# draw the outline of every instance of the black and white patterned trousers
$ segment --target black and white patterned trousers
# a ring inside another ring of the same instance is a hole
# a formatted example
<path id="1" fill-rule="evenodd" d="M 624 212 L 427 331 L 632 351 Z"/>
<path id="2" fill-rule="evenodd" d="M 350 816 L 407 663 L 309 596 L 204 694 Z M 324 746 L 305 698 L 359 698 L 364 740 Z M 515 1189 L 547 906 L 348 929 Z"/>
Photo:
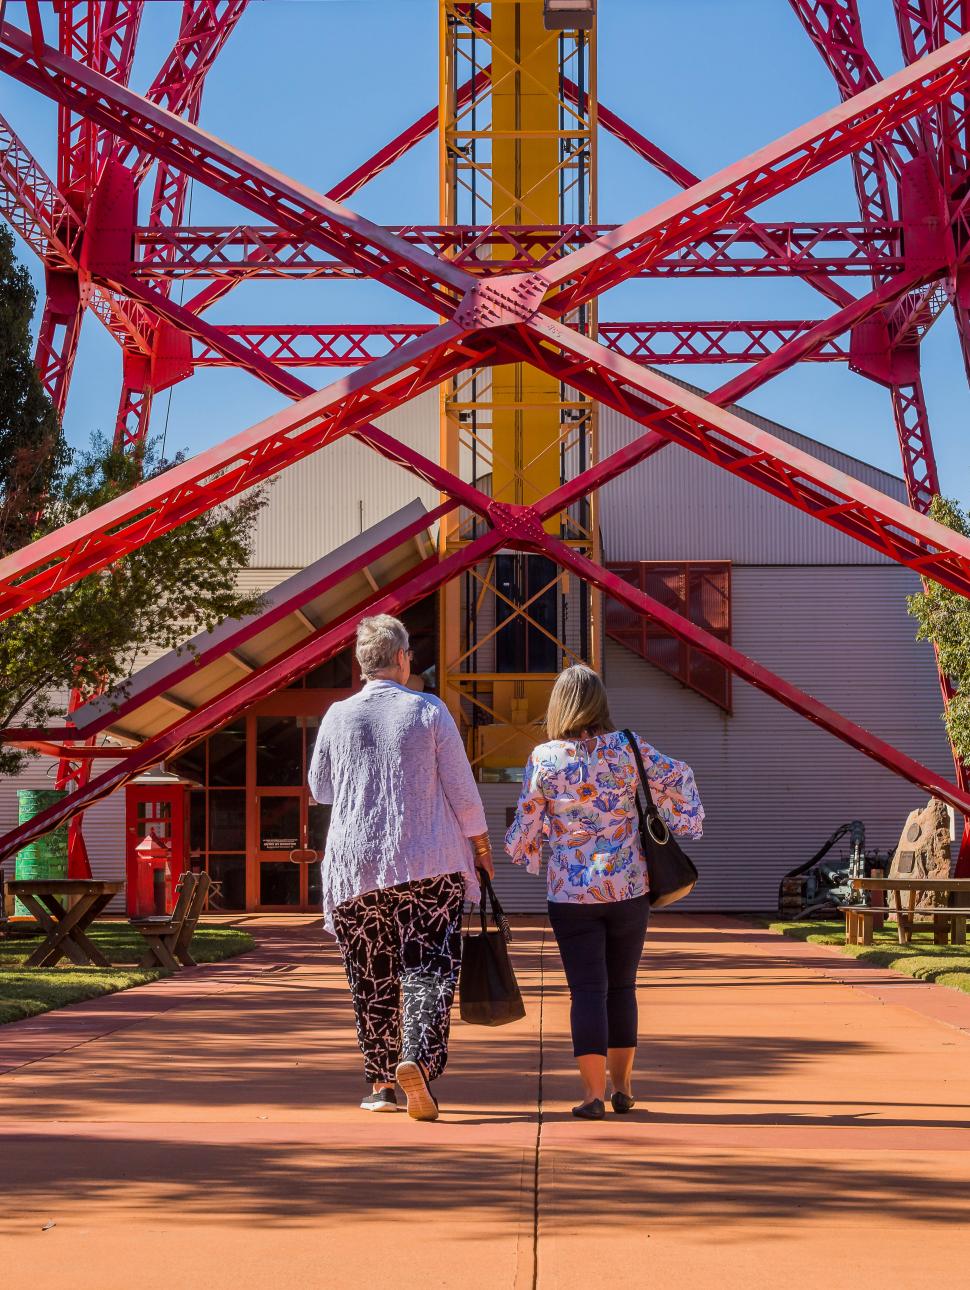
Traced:
<path id="1" fill-rule="evenodd" d="M 460 965 L 464 882 L 460 874 L 450 874 L 369 893 L 338 906 L 333 913 L 334 926 L 353 1000 L 359 1043 L 365 1059 L 365 1078 L 370 1082 L 392 1082 L 399 1060 L 419 1061 L 431 1081 L 441 1076 L 447 1062 L 451 1012 Z"/>

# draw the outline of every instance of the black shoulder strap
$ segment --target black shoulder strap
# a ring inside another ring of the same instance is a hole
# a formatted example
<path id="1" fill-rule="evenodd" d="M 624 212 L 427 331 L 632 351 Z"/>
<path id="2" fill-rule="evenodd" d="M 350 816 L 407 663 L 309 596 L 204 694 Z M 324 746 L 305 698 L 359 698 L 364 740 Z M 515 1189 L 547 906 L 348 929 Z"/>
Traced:
<path id="1" fill-rule="evenodd" d="M 638 741 L 630 729 L 624 729 L 623 733 L 629 744 L 634 757 L 638 772 L 639 785 L 642 787 L 647 804 L 645 811 L 638 791 L 636 795 L 637 810 L 641 821 L 641 825 L 645 827 L 647 818 L 658 815 L 649 785 Z"/>

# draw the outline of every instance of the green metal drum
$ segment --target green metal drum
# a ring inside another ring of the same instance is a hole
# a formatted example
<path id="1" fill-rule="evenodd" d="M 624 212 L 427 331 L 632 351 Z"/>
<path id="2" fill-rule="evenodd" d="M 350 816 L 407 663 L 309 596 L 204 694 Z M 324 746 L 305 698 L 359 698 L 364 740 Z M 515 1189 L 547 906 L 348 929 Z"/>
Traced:
<path id="1" fill-rule="evenodd" d="M 27 846 L 17 854 L 15 864 L 15 877 L 19 880 L 50 878 L 68 878 L 68 827 L 64 824 Z M 20 825 L 25 823 L 45 809 L 59 801 L 65 796 L 64 791 L 52 789 L 18 789 L 18 817 Z M 17 900 L 15 908 L 15 915 L 27 915 L 29 911 Z"/>

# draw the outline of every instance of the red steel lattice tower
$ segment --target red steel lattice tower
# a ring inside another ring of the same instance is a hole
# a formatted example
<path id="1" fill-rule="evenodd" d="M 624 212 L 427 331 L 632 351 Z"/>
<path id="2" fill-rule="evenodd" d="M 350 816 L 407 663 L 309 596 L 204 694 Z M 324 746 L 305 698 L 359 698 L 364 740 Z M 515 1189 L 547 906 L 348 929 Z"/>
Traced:
<path id="1" fill-rule="evenodd" d="M 967 99 L 970 47 L 966 6 L 947 0 L 894 0 L 906 67 L 885 79 L 866 48 L 855 0 L 791 0 L 792 9 L 834 77 L 839 105 L 710 178 L 700 178 L 598 100 L 593 72 L 595 1 L 519 0 L 444 4 L 442 100 L 323 195 L 198 129 L 204 77 L 245 11 L 245 0 L 185 0 L 174 47 L 144 94 L 129 88 L 141 3 L 30 3 L 25 30 L 5 21 L 0 36 L 0 71 L 59 105 L 57 180 L 47 177 L 9 123 L 0 119 L 0 185 L 4 214 L 43 262 L 48 286 L 37 363 L 59 408 L 66 404 L 81 318 L 90 310 L 118 341 L 123 357 L 116 442 L 136 452 L 147 430 L 153 395 L 204 365 L 237 365 L 290 397 L 293 405 L 0 563 L 0 616 L 18 611 L 348 433 L 441 491 L 442 559 L 359 608 L 391 611 L 491 568 L 503 557 L 540 558 L 589 596 L 608 595 L 862 752 L 970 815 L 970 793 L 961 767 L 953 785 L 600 566 L 588 504 L 600 486 L 672 442 L 959 594 L 970 594 L 970 544 L 925 514 L 939 486 L 919 367 L 920 340 L 949 305 L 970 370 Z M 904 506 L 736 417 L 727 408 L 795 362 L 840 361 L 889 389 L 911 505 Z M 593 312 L 602 293 L 635 277 L 801 277 L 822 299 L 814 320 L 614 322 Z M 378 279 L 428 311 L 418 326 L 217 326 L 204 312 L 242 283 L 268 279 Z M 229 719 L 232 714 L 347 645 L 354 624 L 342 622 L 169 727 L 85 783 L 77 776 L 67 800 L 0 841 L 1 857 Z M 441 127 L 443 178 L 453 186 L 440 225 L 381 228 L 344 206 L 361 186 Z M 373 420 L 422 392 L 442 387 L 446 425 L 484 402 L 463 392 L 492 391 L 487 451 L 512 457 L 504 490 L 465 464 L 456 433 L 446 431 L 441 459 L 429 460 L 376 427 Z M 678 194 L 617 228 L 595 223 L 593 142 L 604 129 L 678 185 Z M 563 445 L 569 411 L 591 426 L 600 403 L 640 423 L 641 436 L 608 458 L 596 460 L 594 432 L 582 429 L 542 487 L 525 486 L 521 459 L 530 442 L 525 387 L 542 391 L 547 442 Z M 860 214 L 858 222 L 759 222 L 761 204 L 844 158 L 851 162 Z M 210 186 L 250 213 L 252 223 L 223 227 L 185 225 L 189 183 Z M 519 149 L 504 159 L 494 133 L 488 162 L 458 125 L 486 103 L 511 115 Z M 728 362 L 744 368 L 705 398 L 688 392 L 654 370 L 666 362 Z M 523 83 L 537 75 L 557 104 L 555 166 L 535 141 L 547 127 L 522 124 Z M 475 205 L 457 200 L 461 156 L 482 181 L 495 182 L 492 166 L 521 168 L 517 188 L 503 171 L 503 198 Z M 443 591 L 456 625 L 445 651 L 478 645 L 467 592 Z M 461 31 L 487 49 L 462 78 L 448 62 L 449 21 L 452 64 Z M 507 726 L 535 715 L 496 689 L 486 701 Z M 354 370 L 318 391 L 296 374 L 300 367 L 324 365 Z M 540 187 L 554 172 L 558 210 L 523 180 L 524 166 Z M 579 174 L 591 187 L 574 211 L 561 198 Z M 185 303 L 173 299 L 172 283 L 206 281 Z M 556 625 L 557 663 L 578 646 Z M 557 58 L 541 68 L 540 49 L 551 38 Z M 67 724 L 56 736 L 70 749 L 79 737 Z M 528 595 L 512 602 L 513 617 L 529 614 Z M 54 732 L 6 732 L 25 741 Z M 596 629 L 579 650 L 593 657 Z"/>

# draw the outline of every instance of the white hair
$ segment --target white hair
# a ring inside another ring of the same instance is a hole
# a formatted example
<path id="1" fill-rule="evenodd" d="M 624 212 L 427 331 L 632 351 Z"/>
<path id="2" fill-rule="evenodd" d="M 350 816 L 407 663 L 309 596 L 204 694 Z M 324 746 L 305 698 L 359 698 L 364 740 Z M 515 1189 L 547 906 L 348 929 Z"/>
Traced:
<path id="1" fill-rule="evenodd" d="M 389 615 L 384 614 L 362 619 L 358 625 L 356 633 L 356 656 L 361 673 L 366 680 L 377 672 L 395 666 L 398 652 L 402 650 L 407 652 L 409 648 L 409 638 L 407 630 L 401 621 Z"/>

